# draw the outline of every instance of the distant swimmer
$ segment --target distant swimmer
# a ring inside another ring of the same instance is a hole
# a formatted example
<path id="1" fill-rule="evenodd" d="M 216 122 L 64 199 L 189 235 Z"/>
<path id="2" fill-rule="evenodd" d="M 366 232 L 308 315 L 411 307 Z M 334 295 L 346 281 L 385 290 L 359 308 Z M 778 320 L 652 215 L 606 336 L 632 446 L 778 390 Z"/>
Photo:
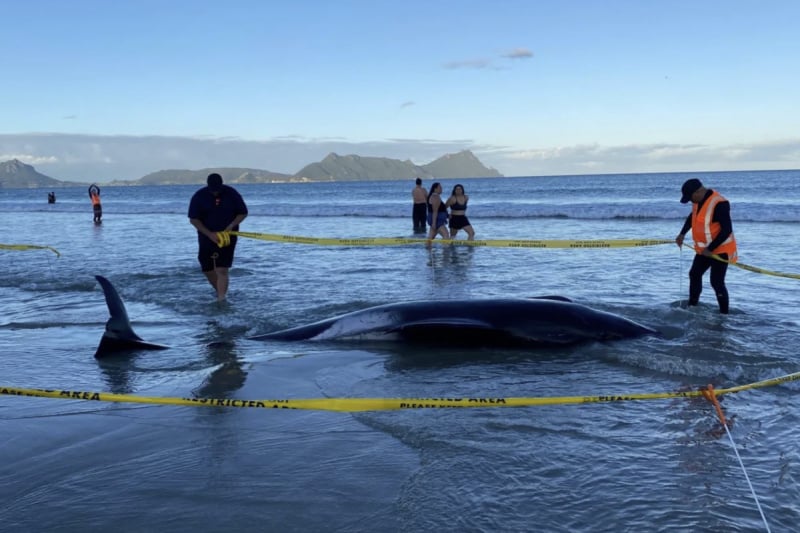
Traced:
<path id="1" fill-rule="evenodd" d="M 422 181 L 420 178 L 416 178 L 416 184 L 412 191 L 413 207 L 412 211 L 413 229 L 414 233 L 424 233 L 426 230 L 426 215 L 427 191 L 422 185 Z"/>
<path id="2" fill-rule="evenodd" d="M 56 201 L 56 197 L 54 192 L 49 192 L 48 195 L 48 203 L 50 204 L 54 204 Z"/>
<path id="3" fill-rule="evenodd" d="M 237 237 L 230 236 L 230 245 L 220 247 L 218 243 L 217 232 L 239 230 L 239 225 L 248 215 L 247 207 L 241 195 L 232 187 L 223 184 L 223 179 L 218 173 L 211 173 L 207 179 L 207 186 L 197 190 L 191 199 L 188 212 L 189 221 L 197 230 L 199 251 L 198 258 L 202 271 L 216 292 L 218 301 L 225 300 L 229 284 L 229 270 L 233 263 Z"/>
<path id="4" fill-rule="evenodd" d="M 101 223 L 102 213 L 102 209 L 100 197 L 100 189 L 96 184 L 92 184 L 88 189 L 88 193 L 92 203 L 93 209 L 93 221 L 97 224 Z"/>
<path id="5" fill-rule="evenodd" d="M 716 260 L 711 255 L 717 255 L 721 258 L 735 263 L 737 259 L 737 247 L 732 228 L 730 213 L 730 204 L 722 195 L 711 189 L 706 189 L 698 179 L 689 179 L 682 186 L 681 203 L 692 202 L 692 210 L 675 240 L 676 244 L 681 248 L 686 233 L 691 229 L 696 253 L 689 273 L 690 283 L 688 304 L 692 306 L 697 305 L 702 291 L 702 277 L 707 270 L 711 268 L 710 283 L 715 292 L 721 314 L 729 313 L 729 297 L 725 282 L 728 263 Z"/>
<path id="6" fill-rule="evenodd" d="M 459 230 L 463 229 L 468 234 L 468 240 L 474 240 L 475 232 L 466 216 L 466 212 L 469 196 L 465 194 L 462 184 L 458 184 L 453 187 L 452 193 L 446 204 L 450 211 L 449 225 L 450 233 L 450 237 L 454 239 Z"/>

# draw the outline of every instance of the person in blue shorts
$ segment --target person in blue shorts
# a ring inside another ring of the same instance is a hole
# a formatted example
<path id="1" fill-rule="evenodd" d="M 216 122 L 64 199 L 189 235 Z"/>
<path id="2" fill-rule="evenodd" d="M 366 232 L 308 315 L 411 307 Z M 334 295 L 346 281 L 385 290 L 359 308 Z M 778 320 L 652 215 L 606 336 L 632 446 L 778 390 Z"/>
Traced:
<path id="1" fill-rule="evenodd" d="M 430 230 L 428 236 L 428 240 L 433 240 L 437 234 L 441 235 L 445 240 L 450 238 L 447 226 L 448 218 L 447 207 L 441 198 L 442 186 L 438 181 L 432 184 L 427 200 L 427 222 L 430 226 Z"/>
<path id="2" fill-rule="evenodd" d="M 237 237 L 230 235 L 230 245 L 219 247 L 217 232 L 226 231 L 239 231 L 239 225 L 246 217 L 248 213 L 247 207 L 241 195 L 232 187 L 223 184 L 222 176 L 213 172 L 207 179 L 207 186 L 196 191 L 191 199 L 188 212 L 190 223 L 197 229 L 198 241 L 198 260 L 202 270 L 211 285 L 215 289 L 218 301 L 225 300 L 229 285 L 229 270 L 233 263 Z"/>

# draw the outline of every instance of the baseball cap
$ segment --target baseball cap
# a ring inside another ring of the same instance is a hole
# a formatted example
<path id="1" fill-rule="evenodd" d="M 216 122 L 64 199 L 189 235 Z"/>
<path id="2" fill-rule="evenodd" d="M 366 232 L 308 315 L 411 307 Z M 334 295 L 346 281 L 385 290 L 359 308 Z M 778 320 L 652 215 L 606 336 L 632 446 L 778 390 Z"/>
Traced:
<path id="1" fill-rule="evenodd" d="M 699 179 L 690 179 L 685 181 L 681 188 L 682 196 L 680 200 L 681 203 L 688 203 L 695 192 L 703 186 Z"/>
<path id="2" fill-rule="evenodd" d="M 221 191 L 223 187 L 223 179 L 218 173 L 213 173 L 208 176 L 207 181 L 207 185 L 210 191 L 213 193 Z"/>

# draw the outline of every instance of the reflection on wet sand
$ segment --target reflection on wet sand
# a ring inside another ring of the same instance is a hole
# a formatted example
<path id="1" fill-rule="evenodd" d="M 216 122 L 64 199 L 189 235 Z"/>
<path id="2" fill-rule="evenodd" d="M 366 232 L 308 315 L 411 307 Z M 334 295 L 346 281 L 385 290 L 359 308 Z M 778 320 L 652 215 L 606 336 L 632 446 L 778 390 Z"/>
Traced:
<path id="1" fill-rule="evenodd" d="M 137 354 L 125 354 L 115 357 L 96 359 L 97 362 L 107 383 L 109 391 L 115 394 L 130 394 L 135 392 L 132 382 L 131 373 Z"/>
<path id="2" fill-rule="evenodd" d="M 234 343 L 230 341 L 223 341 L 209 344 L 205 348 L 205 358 L 212 365 L 219 367 L 212 371 L 200 386 L 194 392 L 196 396 L 208 398 L 225 398 L 243 386 L 247 377 L 247 373 L 243 368 L 238 351 Z"/>

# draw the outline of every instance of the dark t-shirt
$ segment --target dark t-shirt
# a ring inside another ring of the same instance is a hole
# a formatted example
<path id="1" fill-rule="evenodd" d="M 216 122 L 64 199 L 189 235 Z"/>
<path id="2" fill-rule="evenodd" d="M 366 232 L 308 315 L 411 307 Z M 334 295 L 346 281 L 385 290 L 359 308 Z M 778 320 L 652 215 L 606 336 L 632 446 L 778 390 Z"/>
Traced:
<path id="1" fill-rule="evenodd" d="M 207 186 L 198 190 L 193 196 L 190 202 L 188 213 L 189 219 L 199 219 L 211 232 L 223 231 L 234 219 L 237 215 L 249 213 L 242 197 L 234 188 L 224 185 L 218 197 L 213 195 Z M 205 238 L 202 234 L 198 233 L 198 238 Z M 238 225 L 232 231 L 238 231 Z"/>

